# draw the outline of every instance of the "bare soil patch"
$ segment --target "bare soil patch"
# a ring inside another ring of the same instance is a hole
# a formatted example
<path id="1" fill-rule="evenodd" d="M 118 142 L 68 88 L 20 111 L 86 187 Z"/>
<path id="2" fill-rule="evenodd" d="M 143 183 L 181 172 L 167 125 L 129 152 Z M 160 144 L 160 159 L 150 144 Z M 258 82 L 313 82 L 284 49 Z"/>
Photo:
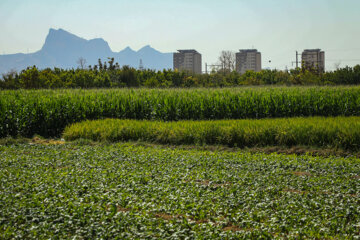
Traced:
<path id="1" fill-rule="evenodd" d="M 229 225 L 225 227 L 224 226 L 223 231 L 231 231 L 235 232 L 239 231 L 243 231 L 246 230 L 233 225 Z M 252 229 L 247 229 L 250 230 Z"/>
<path id="2" fill-rule="evenodd" d="M 310 173 L 306 172 L 293 172 L 294 175 L 299 176 L 312 176 Z"/>

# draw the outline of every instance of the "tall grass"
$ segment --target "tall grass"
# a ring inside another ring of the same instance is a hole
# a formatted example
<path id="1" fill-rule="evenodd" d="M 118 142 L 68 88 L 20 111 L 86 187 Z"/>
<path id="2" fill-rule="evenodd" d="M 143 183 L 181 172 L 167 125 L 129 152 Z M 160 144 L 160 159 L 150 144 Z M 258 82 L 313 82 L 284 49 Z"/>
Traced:
<path id="1" fill-rule="evenodd" d="M 66 128 L 63 135 L 66 140 L 73 140 L 83 138 L 98 141 L 107 141 L 114 142 L 119 141 L 138 140 L 164 144 L 217 144 L 242 147 L 283 145 L 290 146 L 299 145 L 325 147 L 334 147 L 346 149 L 358 150 L 360 146 L 360 117 L 313 117 L 309 118 L 264 119 L 258 120 L 228 120 L 206 121 L 187 121 L 169 122 L 134 120 L 127 120 L 111 119 L 88 121 L 74 124 Z"/>
<path id="2" fill-rule="evenodd" d="M 90 90 L 34 90 L 0 91 L 0 137 L 21 135 L 27 137 L 36 134 L 46 137 L 53 136 L 59 136 L 67 125 L 88 119 L 100 119 L 107 118 L 161 120 L 166 121 L 191 120 L 240 119 L 251 118 L 255 119 L 268 118 L 318 116 L 360 116 L 360 87 L 274 87 L 270 88 L 260 87 L 245 87 L 247 88 L 221 89 L 193 89 L 189 90 L 179 89 L 166 90 L 154 89 L 140 89 L 130 90 L 126 89 Z"/>

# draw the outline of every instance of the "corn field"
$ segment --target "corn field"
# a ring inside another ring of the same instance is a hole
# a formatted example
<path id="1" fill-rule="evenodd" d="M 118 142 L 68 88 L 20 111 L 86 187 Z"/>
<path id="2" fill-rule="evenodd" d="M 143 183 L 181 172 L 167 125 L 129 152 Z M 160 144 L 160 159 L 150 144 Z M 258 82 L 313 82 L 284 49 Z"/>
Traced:
<path id="1" fill-rule="evenodd" d="M 73 123 L 82 121 L 108 118 L 169 121 L 190 120 L 249 119 L 292 117 L 325 116 L 360 116 L 360 87 L 244 87 L 246 88 L 204 89 L 130 89 L 107 89 L 85 90 L 74 89 L 70 90 L 28 90 L 0 91 L 0 137 L 13 136 L 21 136 L 30 137 L 36 134 L 46 137 L 56 137 L 60 136 L 65 127 Z"/>

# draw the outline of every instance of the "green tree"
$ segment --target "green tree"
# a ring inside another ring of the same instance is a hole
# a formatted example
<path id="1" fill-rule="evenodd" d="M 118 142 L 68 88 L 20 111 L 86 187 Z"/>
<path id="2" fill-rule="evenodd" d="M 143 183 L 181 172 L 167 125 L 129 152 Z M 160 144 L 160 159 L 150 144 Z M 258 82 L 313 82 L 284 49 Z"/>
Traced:
<path id="1" fill-rule="evenodd" d="M 39 88 L 44 87 L 44 85 L 39 79 L 39 72 L 35 65 L 34 67 L 29 67 L 25 70 L 23 70 L 20 74 L 20 83 L 23 88 L 28 89 L 35 89 Z"/>

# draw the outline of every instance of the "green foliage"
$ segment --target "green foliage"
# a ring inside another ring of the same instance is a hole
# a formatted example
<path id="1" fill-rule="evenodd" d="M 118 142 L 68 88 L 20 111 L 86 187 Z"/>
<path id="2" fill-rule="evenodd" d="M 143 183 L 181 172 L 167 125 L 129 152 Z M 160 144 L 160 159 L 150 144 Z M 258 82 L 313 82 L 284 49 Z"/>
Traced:
<path id="1" fill-rule="evenodd" d="M 360 191 L 359 178 L 360 160 L 353 158 L 296 156 L 221 152 L 191 151 L 137 147 L 130 145 L 109 145 L 95 146 L 66 144 L 57 146 L 31 145 L 18 145 L 0 146 L 0 239 L 267 239 L 271 238 L 284 239 L 356 239 L 359 235 L 360 211 L 359 197 Z"/>
<path id="2" fill-rule="evenodd" d="M 17 136 L 32 137 L 35 133 L 45 137 L 59 136 L 67 125 L 84 120 L 99 119 L 107 118 L 161 120 L 167 121 L 188 120 L 204 120 L 227 119 L 297 117 L 316 116 L 360 116 L 360 87 L 274 87 L 270 88 L 258 87 L 248 88 L 200 89 L 132 89 L 64 90 L 27 90 L 1 91 L 0 100 L 0 137 Z"/>
<path id="3" fill-rule="evenodd" d="M 263 70 L 260 72 L 249 71 L 241 75 L 235 71 L 228 71 L 212 72 L 208 74 L 197 75 L 190 72 L 181 72 L 170 70 L 156 71 L 148 69 L 140 71 L 128 66 L 120 67 L 118 63 L 114 64 L 113 58 L 107 62 L 103 62 L 99 59 L 98 65 L 91 66 L 87 69 L 72 69 L 66 70 L 57 68 L 40 70 L 34 66 L 20 72 L 19 74 L 12 72 L 3 75 L 3 79 L 0 82 L 0 89 L 17 89 L 22 88 L 27 89 L 50 88 L 98 88 L 121 87 L 134 87 L 167 88 L 182 87 L 186 88 L 193 87 L 220 87 L 246 85 L 351 85 L 360 84 L 360 64 L 352 68 L 347 67 L 331 72 L 322 73 L 304 68 L 287 71 L 269 70 Z"/>
<path id="4" fill-rule="evenodd" d="M 170 122 L 127 120 L 112 119 L 89 121 L 74 124 L 66 128 L 63 135 L 66 140 L 86 139 L 111 142 L 117 141 L 138 140 L 164 144 L 176 144 L 180 145 L 185 144 L 208 144 L 224 145 L 242 147 L 267 146 L 293 146 L 300 145 L 305 146 L 328 147 L 355 150 L 360 150 L 360 117 L 339 117 L 333 118 L 313 117 L 310 118 L 272 119 L 252 120 L 230 120 L 208 121 L 188 121 Z"/>
<path id="5" fill-rule="evenodd" d="M 0 89 L 17 89 L 21 88 L 20 79 L 16 71 L 10 71 L 9 73 L 5 74 L 2 75 L 3 79 L 1 80 L 0 81 Z"/>
<path id="6" fill-rule="evenodd" d="M 37 66 L 35 66 L 27 68 L 27 70 L 21 72 L 19 76 L 19 82 L 23 88 L 28 89 L 36 89 L 44 87 L 44 82 L 40 81 L 44 79 L 39 78 L 39 70 L 35 67 Z"/>

